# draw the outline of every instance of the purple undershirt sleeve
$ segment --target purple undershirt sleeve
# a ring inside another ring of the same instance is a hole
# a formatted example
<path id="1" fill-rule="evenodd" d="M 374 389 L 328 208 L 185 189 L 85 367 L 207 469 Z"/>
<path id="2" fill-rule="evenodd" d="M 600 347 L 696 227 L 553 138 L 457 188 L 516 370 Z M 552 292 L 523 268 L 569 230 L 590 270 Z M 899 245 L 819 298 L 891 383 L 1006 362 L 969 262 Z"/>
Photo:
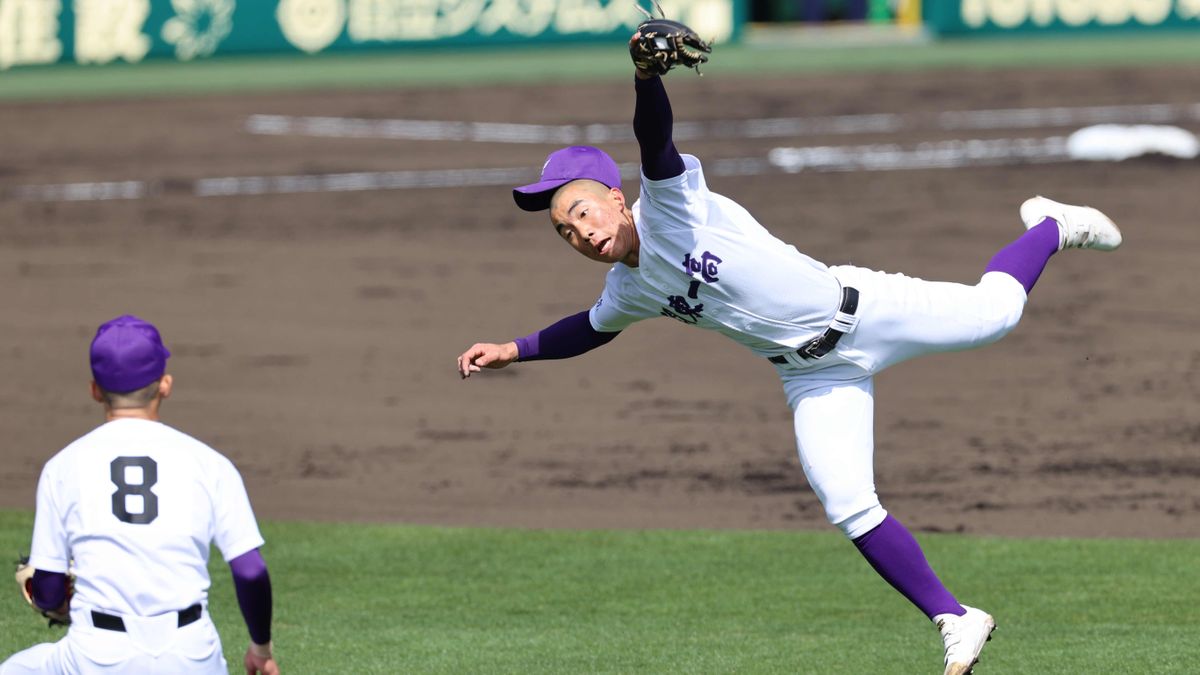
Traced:
<path id="1" fill-rule="evenodd" d="M 589 312 L 586 310 L 563 319 L 548 327 L 524 337 L 515 339 L 518 350 L 518 361 L 562 359 L 577 356 L 607 343 L 617 336 L 620 332 L 601 332 L 593 329 L 589 319 Z"/>
<path id="2" fill-rule="evenodd" d="M 35 605 L 43 610 L 55 610 L 61 607 L 66 598 L 66 574 L 62 573 L 44 571 L 35 569 L 32 579 L 32 595 Z"/>
<path id="3" fill-rule="evenodd" d="M 272 602 L 272 591 L 268 570 L 259 550 L 254 549 L 230 561 L 230 565 L 239 605 L 252 640 L 255 644 L 268 644 L 271 639 Z"/>
<path id="4" fill-rule="evenodd" d="M 643 174 L 650 180 L 661 180 L 681 175 L 685 170 L 685 165 L 672 140 L 673 114 L 661 77 L 656 76 L 649 79 L 635 79 L 636 99 L 633 126 L 640 149 Z"/>

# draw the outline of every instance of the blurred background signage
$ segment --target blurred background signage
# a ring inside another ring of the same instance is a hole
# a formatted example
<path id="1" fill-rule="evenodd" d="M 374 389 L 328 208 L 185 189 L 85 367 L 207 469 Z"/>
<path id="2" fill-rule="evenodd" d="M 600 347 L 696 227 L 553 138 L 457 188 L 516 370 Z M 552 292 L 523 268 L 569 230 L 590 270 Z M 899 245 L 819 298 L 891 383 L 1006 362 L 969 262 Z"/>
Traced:
<path id="1" fill-rule="evenodd" d="M 609 42 L 627 36 L 643 18 L 631 0 L 0 0 L 0 67 L 67 62 L 83 64 L 134 63 L 157 57 L 186 61 L 221 54 L 276 53 L 318 53 L 450 46 L 546 44 L 573 41 Z M 880 30 L 893 29 L 959 37 L 1039 32 L 1128 29 L 1192 29 L 1200 27 L 1200 0 L 834 0 L 661 0 L 667 15 L 692 25 L 700 34 L 717 42 L 738 41 L 747 33 L 781 27 L 826 28 L 857 26 Z M 802 41 L 813 33 L 805 29 L 790 39 Z"/>
<path id="2" fill-rule="evenodd" d="M 1178 28 L 1188 26 L 1200 26 L 1200 0 L 961 0 L 953 2 L 927 1 L 926 17 L 932 28 L 941 33 L 1028 31 L 1148 28 Z"/>
<path id="3" fill-rule="evenodd" d="M 222 53 L 319 52 L 453 45 L 610 40 L 629 35 L 644 17 L 630 0 L 37 0 L 0 0 L 0 69 L 15 65 L 66 62 L 97 64 L 119 61 L 134 63 L 149 57 L 167 57 L 186 61 Z M 661 0 L 667 15 L 685 21 L 703 35 L 719 42 L 731 41 L 745 22 L 743 0 Z"/>

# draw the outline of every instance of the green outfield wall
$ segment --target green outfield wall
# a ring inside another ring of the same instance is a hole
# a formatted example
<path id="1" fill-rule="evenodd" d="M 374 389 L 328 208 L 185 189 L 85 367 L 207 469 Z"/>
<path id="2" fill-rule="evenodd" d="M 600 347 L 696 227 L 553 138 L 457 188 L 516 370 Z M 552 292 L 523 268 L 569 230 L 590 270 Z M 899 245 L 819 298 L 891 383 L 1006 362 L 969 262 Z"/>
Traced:
<path id="1" fill-rule="evenodd" d="M 936 34 L 964 36 L 972 35 L 1027 34 L 1042 32 L 1089 32 L 1143 30 L 1197 30 L 1197 49 L 1200 50 L 1200 0 L 925 0 L 923 15 L 926 23 Z"/>
<path id="2" fill-rule="evenodd" d="M 507 45 L 607 41 L 627 37 L 644 17 L 632 0 L 0 0 L 0 71 L 18 66 L 63 63 L 98 65 L 116 62 L 138 63 L 148 59 L 196 60 L 220 54 L 314 53 L 419 48 L 434 46 Z M 720 42 L 736 40 L 746 19 L 748 0 L 660 0 L 667 15 L 690 24 L 701 36 Z"/>

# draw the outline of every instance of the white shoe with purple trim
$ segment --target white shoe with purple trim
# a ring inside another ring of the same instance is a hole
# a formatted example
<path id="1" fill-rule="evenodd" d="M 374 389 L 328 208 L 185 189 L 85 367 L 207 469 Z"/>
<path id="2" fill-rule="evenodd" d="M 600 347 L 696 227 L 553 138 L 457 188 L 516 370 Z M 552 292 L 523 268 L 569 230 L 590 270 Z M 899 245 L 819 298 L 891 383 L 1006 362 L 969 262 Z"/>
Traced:
<path id="1" fill-rule="evenodd" d="M 1070 248 L 1092 249 L 1111 252 L 1122 244 L 1122 234 L 1114 222 L 1097 209 L 1084 206 L 1075 206 L 1061 203 L 1039 196 L 1025 200 L 1020 209 L 1020 214 L 1026 228 L 1030 229 L 1039 224 L 1047 217 L 1056 221 L 1059 226 L 1059 250 Z"/>

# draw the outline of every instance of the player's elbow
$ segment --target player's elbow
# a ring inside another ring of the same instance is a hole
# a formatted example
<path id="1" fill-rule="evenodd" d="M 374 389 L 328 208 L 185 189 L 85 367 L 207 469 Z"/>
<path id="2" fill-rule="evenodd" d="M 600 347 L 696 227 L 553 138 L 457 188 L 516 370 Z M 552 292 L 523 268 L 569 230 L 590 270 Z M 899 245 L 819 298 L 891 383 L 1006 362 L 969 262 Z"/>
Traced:
<path id="1" fill-rule="evenodd" d="M 231 570 L 235 580 L 253 584 L 270 578 L 267 567 L 258 549 L 254 549 L 230 561 Z"/>

